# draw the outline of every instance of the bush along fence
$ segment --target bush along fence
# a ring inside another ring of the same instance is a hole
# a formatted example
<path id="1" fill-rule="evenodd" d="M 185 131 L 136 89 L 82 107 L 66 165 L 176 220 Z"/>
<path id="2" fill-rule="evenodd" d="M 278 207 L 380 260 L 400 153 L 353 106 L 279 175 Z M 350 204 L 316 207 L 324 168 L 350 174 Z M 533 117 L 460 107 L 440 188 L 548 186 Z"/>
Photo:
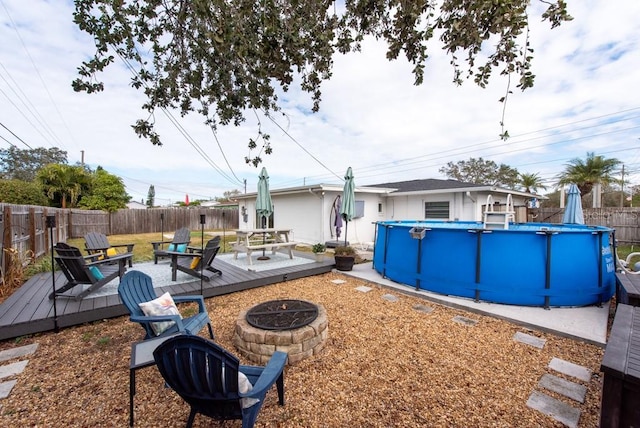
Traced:
<path id="1" fill-rule="evenodd" d="M 203 227 L 207 230 L 230 230 L 238 228 L 238 207 L 212 208 L 156 208 L 143 210 L 135 209 L 125 209 L 112 213 L 101 211 L 56 208 L 26 205 L 0 204 L 0 225 L 3 230 L 0 255 L 0 280 L 5 284 L 5 275 L 9 267 L 16 263 L 24 265 L 30 260 L 44 255 L 50 250 L 52 243 L 65 242 L 70 238 L 79 238 L 90 232 L 97 232 L 109 235 L 172 232 L 185 226 L 191 230 L 199 230 Z M 55 219 L 55 226 L 48 228 L 47 219 L 48 215 Z M 204 215 L 204 225 L 201 224 L 201 215 Z"/>

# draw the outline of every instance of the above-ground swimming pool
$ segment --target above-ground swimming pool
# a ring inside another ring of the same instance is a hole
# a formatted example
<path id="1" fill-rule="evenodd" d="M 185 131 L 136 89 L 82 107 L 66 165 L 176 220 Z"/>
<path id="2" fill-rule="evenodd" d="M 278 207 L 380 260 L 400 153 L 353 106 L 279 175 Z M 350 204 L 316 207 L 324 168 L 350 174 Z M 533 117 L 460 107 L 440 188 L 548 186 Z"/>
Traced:
<path id="1" fill-rule="evenodd" d="M 483 222 L 407 221 L 377 222 L 373 266 L 382 276 L 417 289 L 496 303 L 548 307 L 585 306 L 609 301 L 615 291 L 615 266 L 610 242 L 611 228 L 569 224 L 531 223 L 510 223 L 508 229 L 484 229 Z"/>

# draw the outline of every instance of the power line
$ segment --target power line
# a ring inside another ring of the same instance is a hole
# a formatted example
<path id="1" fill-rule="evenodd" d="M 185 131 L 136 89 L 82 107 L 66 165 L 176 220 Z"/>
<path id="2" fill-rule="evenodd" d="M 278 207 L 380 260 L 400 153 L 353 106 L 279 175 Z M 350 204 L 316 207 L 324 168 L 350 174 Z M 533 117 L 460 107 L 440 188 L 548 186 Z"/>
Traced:
<path id="1" fill-rule="evenodd" d="M 32 150 L 33 150 L 33 148 L 12 131 L 8 128 L 1 122 L 0 121 L 0 126 L 1 126 L 7 130 L 9 132 L 17 139 L 21 142 L 27 147 Z"/>

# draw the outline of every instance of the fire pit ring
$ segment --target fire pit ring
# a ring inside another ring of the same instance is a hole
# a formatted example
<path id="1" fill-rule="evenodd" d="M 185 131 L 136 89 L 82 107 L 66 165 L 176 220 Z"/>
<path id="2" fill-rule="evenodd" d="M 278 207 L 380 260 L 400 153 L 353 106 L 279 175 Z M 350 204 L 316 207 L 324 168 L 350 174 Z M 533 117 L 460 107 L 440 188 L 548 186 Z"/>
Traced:
<path id="1" fill-rule="evenodd" d="M 279 299 L 266 302 L 256 305 L 247 312 L 246 317 L 248 323 L 254 327 L 267 330 L 291 330 L 302 327 L 311 323 L 318 317 L 318 307 L 313 303 L 301 300 L 287 299 Z"/>
<path id="2" fill-rule="evenodd" d="M 237 319 L 233 338 L 233 342 L 241 355 L 253 362 L 265 365 L 275 351 L 288 352 L 288 364 L 294 364 L 306 358 L 320 353 L 324 348 L 328 334 L 328 322 L 326 310 L 322 305 L 302 300 L 284 299 L 282 300 L 265 302 L 257 305 L 247 310 L 241 311 Z M 272 327 L 255 326 L 261 324 L 253 322 L 254 315 L 262 316 L 270 315 L 276 320 L 275 324 L 289 325 L 285 330 L 280 326 Z M 297 324 L 300 320 L 307 321 L 306 325 Z"/>

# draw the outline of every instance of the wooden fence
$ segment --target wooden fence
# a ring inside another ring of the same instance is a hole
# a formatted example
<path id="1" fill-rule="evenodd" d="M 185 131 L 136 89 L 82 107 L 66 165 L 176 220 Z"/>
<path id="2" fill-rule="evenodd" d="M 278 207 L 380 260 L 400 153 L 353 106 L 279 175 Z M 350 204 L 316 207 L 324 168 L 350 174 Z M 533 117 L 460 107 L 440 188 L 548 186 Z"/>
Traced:
<path id="1" fill-rule="evenodd" d="M 170 208 L 138 210 L 134 209 L 125 209 L 112 213 L 97 211 L 66 209 L 25 205 L 0 204 L 0 226 L 3 232 L 0 253 L 0 279 L 4 284 L 4 274 L 16 257 L 24 264 L 32 257 L 40 257 L 50 250 L 52 243 L 65 242 L 70 238 L 79 238 L 90 232 L 98 232 L 106 235 L 172 232 L 177 229 L 184 227 L 194 230 L 199 230 L 203 227 L 200 216 L 204 214 L 204 229 L 209 230 L 238 229 L 238 207 L 212 208 Z M 47 223 L 48 216 L 55 219 L 55 226 L 50 228 Z"/>
<path id="2" fill-rule="evenodd" d="M 583 209 L 585 224 L 590 225 L 606 226 L 615 229 L 615 236 L 617 241 L 622 244 L 640 244 L 640 208 L 632 207 L 634 208 L 625 207 L 627 208 L 587 208 Z M 540 208 L 535 210 L 530 211 L 529 221 L 551 223 L 562 223 L 564 209 L 558 208 Z"/>

